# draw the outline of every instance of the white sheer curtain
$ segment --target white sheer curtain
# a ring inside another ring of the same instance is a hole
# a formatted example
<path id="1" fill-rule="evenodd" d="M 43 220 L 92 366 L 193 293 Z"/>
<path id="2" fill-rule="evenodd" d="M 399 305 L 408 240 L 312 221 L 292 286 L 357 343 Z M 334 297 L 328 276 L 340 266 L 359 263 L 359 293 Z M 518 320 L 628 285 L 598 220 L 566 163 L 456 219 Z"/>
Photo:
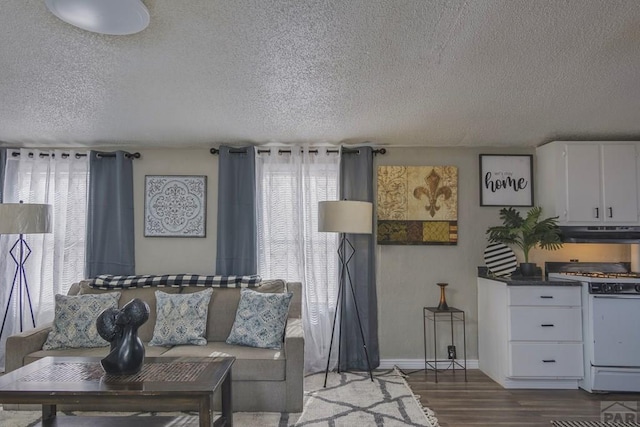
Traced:
<path id="1" fill-rule="evenodd" d="M 4 203 L 43 203 L 53 205 L 53 233 L 24 235 L 32 251 L 25 265 L 27 280 L 37 326 L 52 320 L 54 313 L 54 294 L 66 294 L 71 284 L 83 278 L 85 246 L 88 164 L 88 157 L 76 157 L 76 152 L 72 150 L 58 151 L 20 150 L 8 150 L 4 189 Z M 4 316 L 15 269 L 15 265 L 8 252 L 19 235 L 1 235 L 0 240 L 0 298 L 1 309 Z M 4 367 L 6 338 L 20 330 L 18 301 L 14 292 L 8 312 L 4 331 L 0 341 L 0 364 Z M 23 311 L 23 326 L 25 330 L 31 329 L 32 325 L 28 305 Z M 13 156 L 12 152 L 18 152 L 20 156 Z"/>
<path id="2" fill-rule="evenodd" d="M 318 201 L 337 200 L 340 153 L 327 153 L 326 149 L 319 148 L 317 153 L 310 153 L 308 148 L 293 146 L 290 153 L 280 153 L 278 148 L 272 148 L 269 153 L 258 153 L 256 161 L 258 236 L 258 273 L 265 278 L 282 278 L 289 281 L 301 281 L 303 289 L 302 311 L 305 336 L 305 372 L 316 372 L 325 370 L 331 335 L 331 329 L 338 288 L 338 265 L 336 253 L 339 234 L 318 232 Z"/>

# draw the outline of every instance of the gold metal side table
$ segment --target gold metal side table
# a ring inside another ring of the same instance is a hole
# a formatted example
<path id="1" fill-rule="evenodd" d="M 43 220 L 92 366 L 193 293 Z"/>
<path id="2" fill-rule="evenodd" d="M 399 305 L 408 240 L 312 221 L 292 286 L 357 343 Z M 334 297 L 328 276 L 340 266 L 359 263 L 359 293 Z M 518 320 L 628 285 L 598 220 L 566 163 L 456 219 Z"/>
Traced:
<path id="1" fill-rule="evenodd" d="M 423 307 L 423 334 L 424 352 L 425 374 L 430 370 L 434 370 L 435 382 L 438 383 L 438 364 L 446 363 L 448 366 L 440 371 L 451 369 L 455 375 L 456 367 L 464 372 L 465 383 L 467 380 L 466 344 L 466 330 L 465 313 L 464 311 L 453 307 L 443 310 L 436 307 Z M 462 341 L 463 359 L 457 358 L 457 352 L 455 349 L 453 357 L 443 360 L 438 361 L 437 340 L 437 325 L 444 322 L 449 323 L 451 330 L 451 346 L 455 346 L 455 325 L 461 323 L 462 327 L 463 337 Z M 427 329 L 431 330 L 433 338 L 433 361 L 428 361 L 427 346 Z"/>

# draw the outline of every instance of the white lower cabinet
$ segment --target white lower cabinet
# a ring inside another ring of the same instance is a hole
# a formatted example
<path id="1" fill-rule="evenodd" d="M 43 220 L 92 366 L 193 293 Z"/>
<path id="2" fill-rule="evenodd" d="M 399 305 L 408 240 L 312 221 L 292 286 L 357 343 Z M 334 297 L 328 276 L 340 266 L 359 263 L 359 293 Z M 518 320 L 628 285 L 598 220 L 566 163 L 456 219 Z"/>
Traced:
<path id="1" fill-rule="evenodd" d="M 533 341 L 537 342 L 564 341 L 581 342 L 582 338 L 582 332 L 581 311 L 580 307 L 565 308 L 563 307 L 556 307 L 510 306 L 508 310 L 509 314 L 509 339 L 511 343 L 521 341 L 528 342 Z"/>
<path id="2" fill-rule="evenodd" d="M 533 342 L 513 342 L 509 344 L 510 352 L 510 362 L 508 376 L 514 378 L 582 378 L 583 374 L 583 368 L 582 363 L 578 363 L 582 358 L 582 343 L 574 343 Z"/>
<path id="3" fill-rule="evenodd" d="M 583 355 L 580 286 L 512 286 L 500 281 L 478 278 L 478 328 L 479 366 L 482 371 L 506 388 L 577 388 L 577 380 L 583 377 Z"/>

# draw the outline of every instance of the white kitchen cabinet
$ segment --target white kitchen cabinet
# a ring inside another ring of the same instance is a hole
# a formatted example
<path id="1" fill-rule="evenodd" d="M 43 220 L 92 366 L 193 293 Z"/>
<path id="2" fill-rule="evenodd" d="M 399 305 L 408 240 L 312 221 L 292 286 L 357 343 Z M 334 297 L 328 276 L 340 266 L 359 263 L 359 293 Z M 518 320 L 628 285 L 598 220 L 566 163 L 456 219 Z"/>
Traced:
<path id="1" fill-rule="evenodd" d="M 546 216 L 559 216 L 559 224 L 582 225 L 629 225 L 640 224 L 638 156 L 640 149 L 640 142 L 608 141 L 604 142 L 586 141 L 555 141 L 537 148 L 536 186 L 538 202 Z"/>
<path id="2" fill-rule="evenodd" d="M 486 374 L 505 388 L 539 388 L 572 389 L 578 388 L 577 381 L 583 377 L 583 360 L 581 299 L 580 286 L 513 286 L 501 281 L 478 277 L 478 332 L 479 368 Z"/>

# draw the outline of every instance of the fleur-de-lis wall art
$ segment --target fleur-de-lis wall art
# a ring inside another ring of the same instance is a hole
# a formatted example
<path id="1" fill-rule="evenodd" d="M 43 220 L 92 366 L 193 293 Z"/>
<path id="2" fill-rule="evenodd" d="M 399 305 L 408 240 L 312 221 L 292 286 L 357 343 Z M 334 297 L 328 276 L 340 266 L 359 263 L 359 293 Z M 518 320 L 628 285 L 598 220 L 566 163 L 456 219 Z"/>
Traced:
<path id="1" fill-rule="evenodd" d="M 429 245 L 457 245 L 458 230 L 457 225 L 457 166 L 379 166 L 378 171 L 377 189 L 378 244 Z"/>
<path id="2" fill-rule="evenodd" d="M 427 198 L 427 203 L 424 208 L 430 213 L 431 217 L 435 216 L 436 212 L 440 210 L 440 206 L 438 206 L 438 198 L 441 197 L 445 200 L 448 200 L 452 194 L 452 189 L 448 186 L 440 186 L 441 177 L 433 168 L 430 173 L 424 179 L 426 186 L 419 186 L 414 188 L 413 195 L 416 199 L 421 199 L 423 195 Z"/>

